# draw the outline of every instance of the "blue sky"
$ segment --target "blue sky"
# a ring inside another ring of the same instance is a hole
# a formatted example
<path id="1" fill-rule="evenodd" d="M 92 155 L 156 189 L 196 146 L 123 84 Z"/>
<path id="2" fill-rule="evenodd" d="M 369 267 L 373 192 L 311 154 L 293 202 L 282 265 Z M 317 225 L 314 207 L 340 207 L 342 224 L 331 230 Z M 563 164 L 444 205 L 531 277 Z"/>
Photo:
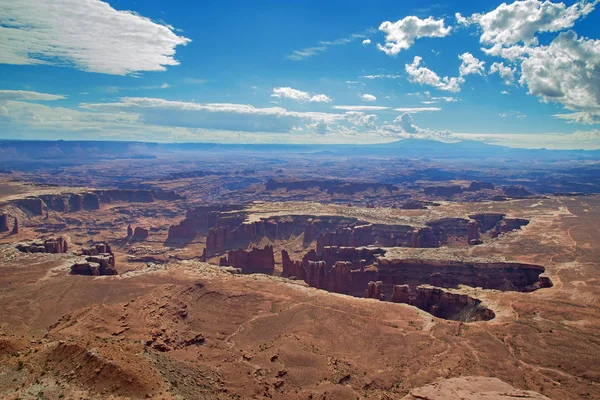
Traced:
<path id="1" fill-rule="evenodd" d="M 494 1 L 463 2 L 337 1 L 175 1 L 21 0 L 0 0 L 0 137 L 23 139 L 109 139 L 113 140 L 308 143 L 368 143 L 392 141 L 412 137 L 446 141 L 475 140 L 520 147 L 577 148 L 600 148 L 600 11 L 596 1 L 566 2 L 527 0 L 505 3 Z"/>

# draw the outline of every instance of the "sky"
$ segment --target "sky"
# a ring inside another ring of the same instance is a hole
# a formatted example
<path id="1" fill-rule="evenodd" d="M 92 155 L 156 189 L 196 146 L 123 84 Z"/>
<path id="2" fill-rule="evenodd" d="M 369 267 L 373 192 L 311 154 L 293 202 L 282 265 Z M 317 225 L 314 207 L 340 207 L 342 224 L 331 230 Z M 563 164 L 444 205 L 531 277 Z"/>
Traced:
<path id="1" fill-rule="evenodd" d="M 0 139 L 125 140 L 169 142 L 274 143 L 381 143 L 413 138 L 453 142 L 469 139 L 513 147 L 563 149 L 600 149 L 600 0 L 558 2 L 531 0 L 502 3 L 498 1 L 372 1 L 338 0 L 325 1 L 227 0 L 198 1 L 0 0 Z"/>

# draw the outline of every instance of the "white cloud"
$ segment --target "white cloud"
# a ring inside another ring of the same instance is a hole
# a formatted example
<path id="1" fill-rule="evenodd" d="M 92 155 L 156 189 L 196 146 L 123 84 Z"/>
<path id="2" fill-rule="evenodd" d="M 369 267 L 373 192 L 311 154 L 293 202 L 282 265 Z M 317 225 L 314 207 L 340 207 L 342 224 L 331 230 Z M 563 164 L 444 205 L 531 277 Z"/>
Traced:
<path id="1" fill-rule="evenodd" d="M 388 74 L 377 74 L 375 75 L 369 75 L 361 76 L 360 78 L 372 80 L 377 79 L 397 79 L 402 77 L 400 75 Z"/>
<path id="2" fill-rule="evenodd" d="M 395 108 L 394 110 L 399 112 L 408 113 L 417 113 L 424 112 L 441 111 L 441 108 L 437 107 L 414 107 L 410 108 Z"/>
<path id="3" fill-rule="evenodd" d="M 300 61 L 305 59 L 322 53 L 326 51 L 329 47 L 334 46 L 339 46 L 348 44 L 355 41 L 359 39 L 365 39 L 368 33 L 374 32 L 372 29 L 368 29 L 365 33 L 353 34 L 347 37 L 330 41 L 319 41 L 316 46 L 309 47 L 298 50 L 294 50 L 291 54 L 287 55 L 286 58 L 295 61 Z"/>
<path id="4" fill-rule="evenodd" d="M 366 114 L 362 112 L 356 111 L 347 111 L 346 114 L 348 121 L 355 125 L 368 127 L 375 128 L 375 122 L 378 116 L 374 114 Z"/>
<path id="5" fill-rule="evenodd" d="M 366 39 L 362 41 L 362 44 L 365 46 L 367 46 L 371 44 L 372 43 L 370 39 Z"/>
<path id="6" fill-rule="evenodd" d="M 370 101 L 368 102 L 376 101 L 376 96 L 375 96 L 371 94 L 362 94 L 361 97 L 362 100 L 365 101 Z"/>
<path id="7" fill-rule="evenodd" d="M 174 57 L 177 45 L 186 45 L 190 40 L 182 36 L 175 35 L 173 27 L 157 23 L 130 11 L 117 11 L 107 3 L 97 0 L 30 0 L 24 1 L 0 0 L 0 63 L 11 64 L 45 64 L 74 67 L 85 71 L 119 75 L 131 74 L 142 71 L 165 71 L 167 66 L 174 66 L 180 64 Z"/>
<path id="8" fill-rule="evenodd" d="M 474 14 L 470 17 L 466 17 L 456 14 L 457 23 L 467 26 L 473 24 L 478 24 L 482 32 L 479 42 L 493 47 L 488 52 L 495 55 L 501 54 L 503 48 L 522 43 L 528 46 L 538 44 L 537 33 L 546 32 L 557 32 L 572 27 L 577 20 L 587 15 L 594 10 L 598 0 L 590 1 L 579 1 L 569 7 L 562 3 L 554 3 L 548 0 L 544 1 L 536 0 L 521 0 L 509 4 L 503 3 L 495 9 L 485 14 Z"/>
<path id="9" fill-rule="evenodd" d="M 346 106 L 342 105 L 340 106 L 333 106 L 333 109 L 351 111 L 378 111 L 385 110 L 389 109 L 389 107 L 381 106 L 369 106 L 365 105 L 351 106 Z"/>
<path id="10" fill-rule="evenodd" d="M 500 92 L 500 93 L 504 95 L 508 95 L 511 93 L 508 91 L 504 90 Z"/>
<path id="11" fill-rule="evenodd" d="M 507 85 L 513 85 L 515 80 L 515 75 L 517 71 L 516 67 L 511 68 L 510 66 L 505 66 L 503 62 L 494 62 L 490 68 L 490 74 L 498 73 Z"/>
<path id="12" fill-rule="evenodd" d="M 385 134 L 398 138 L 412 138 L 433 140 L 447 142 L 454 142 L 460 140 L 451 132 L 446 130 L 442 131 L 436 131 L 434 130 L 421 128 L 414 124 L 413 118 L 410 113 L 405 113 L 393 120 L 394 124 L 385 125 L 381 127 L 381 131 Z"/>
<path id="13" fill-rule="evenodd" d="M 422 58 L 418 56 L 415 56 L 412 64 L 405 64 L 405 69 L 409 76 L 409 81 L 423 85 L 429 85 L 441 90 L 453 92 L 460 92 L 460 85 L 464 83 L 464 77 L 445 77 L 441 78 L 436 73 L 429 69 L 421 66 L 420 65 Z"/>
<path id="14" fill-rule="evenodd" d="M 576 32 L 568 31 L 560 34 L 547 46 L 541 46 L 527 49 L 528 57 L 524 59 L 521 65 L 522 73 L 520 83 L 527 86 L 530 94 L 537 96 L 544 102 L 553 102 L 561 104 L 568 110 L 577 111 L 572 114 L 556 114 L 557 117 L 573 122 L 591 124 L 600 123 L 600 40 L 578 38 Z"/>
<path id="15" fill-rule="evenodd" d="M 415 40 L 424 37 L 444 37 L 450 34 L 451 28 L 444 26 L 444 19 L 435 20 L 432 16 L 425 19 L 421 19 L 415 16 L 409 16 L 394 23 L 385 20 L 378 29 L 386 34 L 385 45 L 377 44 L 378 49 L 384 52 L 388 55 L 397 55 L 400 51 L 408 49 L 414 44 Z"/>
<path id="16" fill-rule="evenodd" d="M 51 101 L 65 99 L 66 96 L 29 91 L 15 90 L 0 90 L 0 102 L 5 101 L 13 100 L 14 101 Z"/>
<path id="17" fill-rule="evenodd" d="M 462 62 L 459 68 L 459 72 L 460 76 L 470 75 L 471 74 L 475 74 L 484 75 L 485 66 L 484 68 L 485 62 L 478 59 L 468 52 L 466 52 L 458 57 Z"/>
<path id="18" fill-rule="evenodd" d="M 307 92 L 305 92 L 289 87 L 277 87 L 273 89 L 273 94 L 270 96 L 277 98 L 286 98 L 294 100 L 301 102 L 323 102 L 327 103 L 332 101 L 329 97 L 324 94 L 318 94 L 312 95 Z"/>

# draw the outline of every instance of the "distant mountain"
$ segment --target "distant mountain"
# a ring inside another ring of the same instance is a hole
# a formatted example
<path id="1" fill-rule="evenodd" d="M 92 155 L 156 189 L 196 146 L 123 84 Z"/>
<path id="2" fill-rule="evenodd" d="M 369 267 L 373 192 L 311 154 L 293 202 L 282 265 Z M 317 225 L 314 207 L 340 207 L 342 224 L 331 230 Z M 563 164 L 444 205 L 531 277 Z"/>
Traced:
<path id="1" fill-rule="evenodd" d="M 284 157 L 289 155 L 350 156 L 377 156 L 444 159 L 452 158 L 481 159 L 505 159 L 554 161 L 583 160 L 600 160 L 600 150 L 566 150 L 520 149 L 482 143 L 475 141 L 465 141 L 450 143 L 419 139 L 407 139 L 385 144 L 359 145 L 305 145 L 283 144 L 226 144 L 204 143 L 164 143 L 117 141 L 46 141 L 0 140 L 0 168 L 11 168 L 33 162 L 34 167 L 39 161 L 64 165 L 77 164 L 104 159 L 137 158 L 155 158 L 157 155 L 182 152 L 210 152 L 217 153 L 236 152 L 253 153 L 257 156 L 276 157 Z"/>

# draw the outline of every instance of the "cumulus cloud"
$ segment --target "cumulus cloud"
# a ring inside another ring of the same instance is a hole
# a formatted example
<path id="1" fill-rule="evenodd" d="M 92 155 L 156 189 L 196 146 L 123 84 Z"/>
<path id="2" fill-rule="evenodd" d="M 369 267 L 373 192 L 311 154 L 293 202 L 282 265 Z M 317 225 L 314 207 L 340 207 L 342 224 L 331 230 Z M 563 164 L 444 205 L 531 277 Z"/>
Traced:
<path id="1" fill-rule="evenodd" d="M 174 33 L 174 27 L 154 22 L 131 11 L 117 11 L 107 3 L 97 0 L 34 0 L 22 1 L 0 0 L 0 63 L 25 65 L 30 64 L 43 64 L 74 67 L 85 71 L 119 75 L 133 74 L 142 71 L 165 71 L 167 66 L 174 66 L 180 64 L 175 58 L 175 48 L 180 45 L 186 45 L 191 40 Z"/>
<path id="2" fill-rule="evenodd" d="M 515 81 L 515 75 L 517 71 L 516 67 L 511 67 L 507 65 L 505 66 L 503 62 L 494 62 L 490 68 L 490 74 L 498 73 L 507 85 L 512 85 Z"/>
<path id="3" fill-rule="evenodd" d="M 393 110 L 400 112 L 407 113 L 411 113 L 411 114 L 423 112 L 441 111 L 441 108 L 437 107 L 413 107 L 411 108 L 396 108 Z"/>
<path id="4" fill-rule="evenodd" d="M 428 85 L 444 91 L 457 92 L 461 90 L 460 86 L 464 83 L 465 79 L 461 76 L 457 77 L 444 77 L 442 78 L 433 71 L 425 67 L 420 66 L 422 58 L 418 56 L 415 56 L 411 64 L 405 64 L 405 69 L 409 76 L 409 81 L 423 85 Z"/>
<path id="5" fill-rule="evenodd" d="M 391 136 L 399 138 L 409 138 L 424 139 L 448 142 L 454 142 L 460 140 L 451 132 L 446 130 L 440 131 L 436 131 L 434 130 L 421 128 L 414 124 L 413 116 L 409 113 L 405 113 L 393 120 L 393 124 L 385 125 L 381 127 L 381 131 L 385 132 Z"/>
<path id="6" fill-rule="evenodd" d="M 362 41 L 362 44 L 365 46 L 367 46 L 371 44 L 372 43 L 370 39 L 366 39 Z"/>
<path id="7" fill-rule="evenodd" d="M 524 59 L 521 65 L 522 74 L 520 80 L 520 84 L 527 85 L 530 94 L 537 96 L 544 102 L 555 102 L 563 105 L 566 109 L 576 111 L 572 114 L 556 114 L 557 117 L 573 122 L 591 124 L 600 123 L 600 40 L 578 38 L 574 31 L 561 32 L 548 46 L 538 46 L 527 50 L 528 57 Z"/>
<path id="8" fill-rule="evenodd" d="M 593 11 L 598 1 L 579 1 L 569 7 L 562 3 L 554 3 L 550 1 L 530 0 L 522 0 L 508 4 L 504 3 L 488 13 L 476 13 L 469 17 L 464 17 L 457 12 L 456 19 L 459 24 L 467 26 L 477 24 L 482 31 L 480 42 L 491 47 L 488 52 L 494 55 L 500 55 L 505 47 L 510 47 L 521 43 L 527 45 L 538 45 L 538 39 L 536 34 L 544 32 L 557 32 L 572 27 L 577 20 L 586 16 Z"/>
<path id="9" fill-rule="evenodd" d="M 443 19 L 436 20 L 432 16 L 425 19 L 421 19 L 415 16 L 409 16 L 393 23 L 389 21 L 384 21 L 378 29 L 386 34 L 385 45 L 377 44 L 377 48 L 389 55 L 396 55 L 401 51 L 410 48 L 414 43 L 416 39 L 427 37 L 444 37 L 450 35 L 451 27 L 445 27 Z"/>
<path id="10" fill-rule="evenodd" d="M 466 52 L 463 54 L 458 56 L 462 62 L 459 68 L 459 72 L 460 76 L 464 76 L 474 74 L 484 75 L 485 67 L 484 68 L 485 62 L 481 61 L 468 52 Z"/>
<path id="11" fill-rule="evenodd" d="M 365 114 L 364 112 L 356 111 L 349 111 L 345 114 L 349 122 L 355 125 L 368 127 L 375 128 L 375 122 L 378 117 L 376 114 Z"/>
<path id="12" fill-rule="evenodd" d="M 15 90 L 0 90 L 0 101 L 18 100 L 23 101 L 51 101 L 65 99 L 66 96 L 29 91 Z"/>
<path id="13" fill-rule="evenodd" d="M 301 102 L 313 102 L 326 103 L 332 101 L 329 97 L 324 94 L 316 94 L 312 95 L 307 92 L 305 92 L 289 87 L 277 87 L 273 89 L 273 94 L 270 96 L 277 98 L 286 98 L 294 100 Z"/>
<path id="14" fill-rule="evenodd" d="M 375 96 L 371 94 L 362 94 L 361 97 L 362 100 L 365 101 L 370 101 L 368 102 L 376 101 L 376 96 Z"/>

